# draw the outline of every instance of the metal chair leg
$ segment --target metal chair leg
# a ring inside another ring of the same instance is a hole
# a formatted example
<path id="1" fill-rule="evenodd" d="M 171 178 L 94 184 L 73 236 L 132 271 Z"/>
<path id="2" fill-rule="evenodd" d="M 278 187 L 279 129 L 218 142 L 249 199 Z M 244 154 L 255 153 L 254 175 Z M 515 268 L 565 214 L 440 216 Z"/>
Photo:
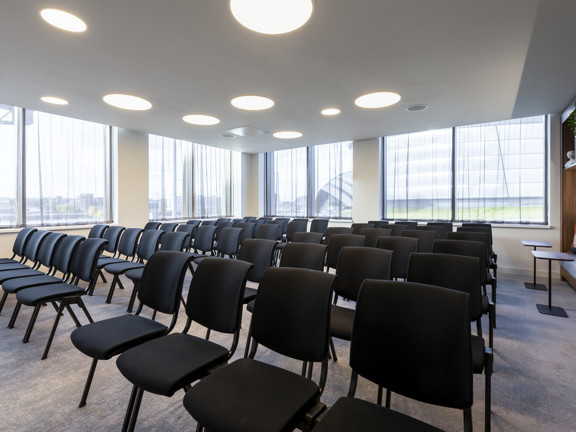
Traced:
<path id="1" fill-rule="evenodd" d="M 15 324 L 15 322 L 17 318 L 22 304 L 18 301 L 13 311 L 11 318 L 7 327 L 8 328 L 13 328 Z"/>
<path id="2" fill-rule="evenodd" d="M 81 395 L 81 400 L 78 406 L 80 408 L 86 405 L 87 397 L 91 386 L 92 380 L 94 376 L 95 371 L 98 360 L 97 359 L 93 359 L 91 365 L 86 381 L 82 396 Z"/>
<path id="3" fill-rule="evenodd" d="M 56 330 L 59 323 L 60 318 L 63 314 L 63 308 L 69 306 L 64 302 L 66 301 L 61 301 L 59 309 L 54 321 L 49 338 L 46 345 L 44 352 L 41 358 L 43 360 L 47 358 Z"/>
<path id="4" fill-rule="evenodd" d="M 333 339 L 334 338 L 330 337 L 330 349 L 333 361 L 338 361 L 334 344 Z"/>
<path id="5" fill-rule="evenodd" d="M 142 399 L 143 393 L 143 389 L 139 388 L 138 387 L 135 399 L 130 418 L 130 421 L 128 427 L 128 432 L 132 432 L 135 430 L 135 426 L 137 419 Z"/>
<path id="6" fill-rule="evenodd" d="M 135 398 L 138 388 L 138 387 L 134 385 L 132 389 L 125 416 L 121 431 L 123 432 L 127 431 L 131 416 L 133 408 Z"/>
<path id="7" fill-rule="evenodd" d="M 28 343 L 31 335 L 32 330 L 35 324 L 41 305 L 39 305 L 39 304 L 35 306 L 26 331 L 23 339 L 23 343 Z"/>

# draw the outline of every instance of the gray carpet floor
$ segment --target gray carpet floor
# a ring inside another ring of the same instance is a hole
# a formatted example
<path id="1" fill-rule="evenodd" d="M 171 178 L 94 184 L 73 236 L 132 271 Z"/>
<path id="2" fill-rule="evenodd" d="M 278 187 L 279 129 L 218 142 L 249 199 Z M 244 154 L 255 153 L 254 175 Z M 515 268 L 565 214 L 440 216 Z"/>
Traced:
<path id="1" fill-rule="evenodd" d="M 498 320 L 495 332 L 495 362 L 493 380 L 492 431 L 576 431 L 576 294 L 565 282 L 553 281 L 553 303 L 565 308 L 570 318 L 560 318 L 538 314 L 535 304 L 547 302 L 547 293 L 524 289 L 523 279 L 499 275 Z M 77 408 L 90 363 L 89 359 L 72 346 L 69 335 L 75 327 L 69 316 L 63 316 L 48 359 L 40 360 L 55 313 L 51 307 L 43 308 L 29 344 L 22 344 L 21 340 L 31 312 L 30 308 L 24 308 L 14 330 L 6 328 L 15 300 L 11 295 L 0 318 L 0 431 L 112 431 L 120 429 L 132 386 L 118 372 L 114 359 L 99 363 L 87 406 Z M 175 431 L 194 430 L 196 423 L 182 406 L 182 391 L 169 398 L 145 393 L 137 425 L 139 431 Z M 392 408 L 433 424 L 447 431 L 462 431 L 462 416 L 460 411 L 415 402 L 393 395 Z M 328 381 L 322 400 L 329 406 L 347 392 L 350 374 L 347 342 L 335 340 L 339 361 L 330 363 Z M 98 283 L 94 297 L 86 297 L 86 304 L 95 321 L 124 313 L 131 289 L 117 292 L 110 306 L 104 303 L 109 284 Z M 484 376 L 474 376 L 475 391 L 473 411 L 474 431 L 484 430 Z M 299 365 L 284 361 L 276 354 L 263 351 L 258 358 L 298 370 Z M 376 387 L 362 380 L 357 391 L 358 396 L 375 401 Z M 250 313 L 244 313 L 241 341 L 235 357 L 243 354 Z M 200 327 L 194 327 L 192 332 L 201 336 L 204 332 Z M 177 330 L 183 326 L 185 320 L 182 312 Z M 215 337 L 217 341 L 228 342 L 227 337 Z M 82 323 L 86 319 L 79 313 Z"/>

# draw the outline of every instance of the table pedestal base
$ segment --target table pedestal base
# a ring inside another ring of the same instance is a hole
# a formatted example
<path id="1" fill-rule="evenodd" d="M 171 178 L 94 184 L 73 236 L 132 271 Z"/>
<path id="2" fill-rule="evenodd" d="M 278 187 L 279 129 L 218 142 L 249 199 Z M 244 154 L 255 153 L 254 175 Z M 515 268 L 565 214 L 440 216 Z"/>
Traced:
<path id="1" fill-rule="evenodd" d="M 525 288 L 534 290 L 547 291 L 547 287 L 545 285 L 541 284 L 535 284 L 531 282 L 524 282 Z"/>
<path id="2" fill-rule="evenodd" d="M 555 306 L 549 307 L 548 305 L 540 304 L 535 305 L 537 306 L 538 311 L 542 314 L 551 315 L 559 317 L 563 317 L 568 318 L 568 316 L 564 309 L 560 307 Z"/>

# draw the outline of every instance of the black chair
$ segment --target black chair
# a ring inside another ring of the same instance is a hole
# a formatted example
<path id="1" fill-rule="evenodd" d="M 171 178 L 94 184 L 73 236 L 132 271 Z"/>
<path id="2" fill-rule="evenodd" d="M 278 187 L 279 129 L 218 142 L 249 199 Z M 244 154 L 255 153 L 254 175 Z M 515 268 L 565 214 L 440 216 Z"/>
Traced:
<path id="1" fill-rule="evenodd" d="M 467 256 L 436 253 L 416 253 L 411 255 L 407 279 L 411 282 L 428 284 L 463 292 L 468 294 L 469 303 L 468 322 L 479 320 L 482 314 L 482 306 L 480 276 L 478 258 Z M 477 374 L 485 374 L 485 430 L 490 431 L 491 401 L 491 380 L 493 360 L 493 353 L 491 347 L 485 347 L 484 340 L 481 336 L 471 335 L 473 372 Z"/>
<path id="2" fill-rule="evenodd" d="M 292 237 L 292 243 L 306 243 L 321 244 L 323 239 L 323 234 L 318 232 L 296 232 Z"/>
<path id="3" fill-rule="evenodd" d="M 324 243 L 328 245 L 331 236 L 337 234 L 352 234 L 352 229 L 349 227 L 328 227 L 324 237 Z"/>
<path id="4" fill-rule="evenodd" d="M 372 228 L 368 227 L 370 228 L 365 228 L 361 230 L 360 234 L 366 236 L 364 246 L 367 247 L 373 247 L 373 248 L 377 247 L 377 242 L 379 237 L 386 236 L 391 236 L 392 230 L 387 228 Z"/>
<path id="5" fill-rule="evenodd" d="M 230 258 L 234 258 L 238 252 L 239 242 L 239 238 L 243 228 L 228 227 L 224 227 L 220 232 L 214 249 L 212 255 L 219 257 L 223 257 L 227 256 Z M 194 257 L 194 262 L 198 263 L 206 257 L 201 256 L 199 257 Z"/>
<path id="6" fill-rule="evenodd" d="M 214 225 L 207 225 L 201 224 L 198 228 L 192 247 L 194 250 L 194 252 L 190 254 L 195 258 L 208 255 L 209 256 L 211 255 L 213 249 L 216 230 L 217 227 Z"/>
<path id="7" fill-rule="evenodd" d="M 418 225 L 418 222 L 414 221 L 400 220 L 398 220 L 394 223 L 406 226 L 407 226 L 407 229 L 412 230 L 416 230 Z"/>
<path id="8" fill-rule="evenodd" d="M 218 225 L 230 222 L 231 220 L 231 218 L 225 217 L 220 217 L 216 219 L 215 223 Z"/>
<path id="9" fill-rule="evenodd" d="M 490 269 L 494 272 L 494 278 L 497 279 L 497 255 L 493 248 L 493 242 L 492 229 L 491 224 L 481 223 L 465 223 L 457 229 L 457 232 L 469 232 L 471 233 L 476 232 L 481 233 L 485 233 L 487 237 L 486 241 L 486 245 L 488 254 L 488 265 Z M 493 300 L 495 303 L 495 296 Z"/>
<path id="10" fill-rule="evenodd" d="M 105 232 L 109 227 L 109 225 L 105 224 L 97 224 L 93 225 L 89 232 L 88 237 L 89 238 L 102 238 Z"/>
<path id="11" fill-rule="evenodd" d="M 103 255 L 101 258 L 110 257 L 117 257 L 117 251 L 119 243 L 121 236 L 126 229 L 125 227 L 117 225 L 112 225 L 105 231 L 103 237 L 107 242 L 104 252 L 108 253 L 107 255 Z"/>
<path id="12" fill-rule="evenodd" d="M 329 238 L 326 255 L 326 271 L 328 272 L 331 268 L 336 269 L 340 252 L 344 246 L 364 246 L 365 236 L 353 234 L 332 234 Z"/>
<path id="13" fill-rule="evenodd" d="M 429 222 L 428 221 L 427 226 L 441 226 L 445 227 L 447 232 L 453 232 L 453 223 L 451 222 Z"/>
<path id="14" fill-rule="evenodd" d="M 292 241 L 294 235 L 299 232 L 307 232 L 308 219 L 294 219 L 287 224 L 286 237 L 286 241 L 288 242 Z"/>
<path id="15" fill-rule="evenodd" d="M 14 242 L 12 249 L 13 254 L 11 258 L 0 258 L 0 264 L 7 263 L 13 263 L 22 262 L 24 259 L 23 255 L 24 253 L 25 247 L 31 235 L 38 230 L 35 228 L 22 228 L 18 233 Z"/>
<path id="16" fill-rule="evenodd" d="M 246 216 L 243 218 L 247 221 L 253 221 L 257 219 L 255 216 Z"/>
<path id="17" fill-rule="evenodd" d="M 185 246 L 185 250 L 188 251 L 191 249 L 192 243 L 198 229 L 198 225 L 191 224 L 185 223 L 187 224 L 181 224 L 177 227 L 175 232 L 179 233 L 183 233 L 187 234 L 187 242 Z M 171 233 L 165 233 L 168 234 L 173 234 Z M 162 241 L 165 241 L 165 237 L 164 240 Z"/>
<path id="18" fill-rule="evenodd" d="M 168 222 L 167 223 L 162 223 L 157 229 L 165 232 L 174 232 L 179 224 L 180 223 Z"/>
<path id="19" fill-rule="evenodd" d="M 357 301 L 350 352 L 350 365 L 352 373 L 347 397 L 340 398 L 321 418 L 314 431 L 321 432 L 347 432 L 351 431 L 374 432 L 387 431 L 440 432 L 440 429 L 393 410 L 381 406 L 381 392 L 377 405 L 354 397 L 359 379 L 363 378 L 391 391 L 422 402 L 463 410 L 464 431 L 472 432 L 472 418 L 471 407 L 473 403 L 472 369 L 468 302 L 466 293 L 416 283 L 366 280 L 363 285 Z"/>
<path id="20" fill-rule="evenodd" d="M 263 275 L 268 268 L 273 265 L 275 247 L 277 245 L 276 241 L 264 239 L 246 239 L 242 245 L 236 259 L 250 263 L 254 266 L 248 273 L 247 279 L 252 282 L 259 283 Z M 246 287 L 244 291 L 244 296 L 243 303 L 247 304 L 254 300 L 257 294 L 257 288 Z"/>
<path id="21" fill-rule="evenodd" d="M 212 226 L 216 225 L 216 220 L 202 220 L 200 226 Z"/>
<path id="22" fill-rule="evenodd" d="M 497 255 L 493 248 L 492 224 L 488 223 L 472 222 L 468 222 L 466 223 L 462 223 L 462 228 L 481 228 L 480 232 L 485 232 L 489 235 L 490 247 L 490 252 L 492 260 L 496 263 L 497 261 Z"/>
<path id="23" fill-rule="evenodd" d="M 10 262 L 0 263 L 0 272 L 23 269 L 28 269 L 37 265 L 38 265 L 38 253 L 43 242 L 50 232 L 51 231 L 38 230 L 31 234 L 24 251 L 23 258 L 20 262 Z"/>
<path id="24" fill-rule="evenodd" d="M 308 420 L 302 430 L 310 430 L 314 415 L 324 406 L 319 402 L 326 382 L 331 290 L 334 276 L 323 272 L 292 268 L 269 268 L 261 280 L 252 318 L 249 339 L 251 347 L 249 356 L 235 361 L 211 374 L 189 389 L 184 398 L 184 406 L 197 421 L 199 426 L 197 430 L 261 431 L 276 432 L 292 430 Z M 259 345 L 284 356 L 304 362 L 301 375 L 254 359 Z M 321 362 L 320 378 L 318 384 L 310 379 L 313 362 Z"/>
<path id="25" fill-rule="evenodd" d="M 390 237 L 379 237 L 377 243 L 377 248 L 393 251 L 390 275 L 393 280 L 406 279 L 409 260 L 411 254 L 417 252 L 418 248 L 419 239 L 410 237 L 392 236 Z"/>
<path id="26" fill-rule="evenodd" d="M 153 230 L 157 230 L 161 226 L 161 222 L 155 221 L 150 221 L 146 223 L 143 229 L 144 231 Z"/>
<path id="27" fill-rule="evenodd" d="M 117 231 L 120 231 L 122 234 L 118 242 L 118 246 L 114 255 L 113 256 L 101 255 L 98 260 L 97 266 L 99 274 L 104 282 L 107 282 L 102 271 L 102 268 L 107 265 L 116 262 L 121 262 L 134 260 L 137 249 L 139 239 L 144 229 L 136 228 L 130 228 L 126 229 L 123 227 L 118 227 Z M 106 234 L 115 227 L 110 227 L 105 234 Z M 89 296 L 93 294 L 93 292 L 89 292 Z"/>
<path id="28" fill-rule="evenodd" d="M 202 222 L 202 220 L 198 219 L 191 219 L 187 221 L 186 224 L 189 224 L 195 226 L 200 226 L 200 225 Z"/>
<path id="29" fill-rule="evenodd" d="M 441 240 L 446 239 L 446 234 L 447 236 L 448 229 L 446 226 L 434 225 L 427 224 L 426 226 L 419 226 L 416 228 L 417 230 L 430 231 L 435 231 L 436 233 L 435 239 L 439 239 Z"/>
<path id="30" fill-rule="evenodd" d="M 254 223 L 248 222 L 240 222 L 235 225 L 235 227 L 244 229 L 243 230 L 240 234 L 239 241 L 240 248 L 245 240 L 254 238 L 254 230 L 256 225 Z"/>
<path id="31" fill-rule="evenodd" d="M 321 271 L 324 269 L 324 260 L 325 260 L 327 245 L 308 243 L 299 243 L 293 242 L 286 245 L 279 262 L 279 267 L 287 267 L 304 268 L 312 270 Z"/>
<path id="32" fill-rule="evenodd" d="M 92 362 L 81 399 L 79 407 L 85 406 L 96 366 L 99 360 L 107 360 L 137 345 L 169 333 L 174 327 L 177 321 L 179 304 L 185 274 L 187 270 L 191 259 L 190 255 L 182 252 L 159 251 L 153 255 L 146 264 L 138 292 L 138 297 L 140 304 L 135 315 L 127 314 L 96 322 L 79 328 L 73 331 L 71 335 L 72 342 L 76 348 L 86 355 L 92 358 Z M 168 326 L 156 321 L 140 316 L 143 306 L 150 308 L 155 311 L 172 316 L 171 322 Z"/>
<path id="33" fill-rule="evenodd" d="M 391 229 L 391 235 L 394 236 L 401 236 L 403 231 L 411 229 L 408 225 L 396 223 L 394 224 L 390 224 L 388 228 Z"/>
<path id="34" fill-rule="evenodd" d="M 74 253 L 80 242 L 85 238 L 81 236 L 65 236 L 59 243 L 56 249 L 52 264 L 53 264 L 51 271 L 47 273 L 27 277 L 8 280 L 2 283 L 3 295 L 0 301 L 0 312 L 2 311 L 8 294 L 14 294 L 22 289 L 25 289 L 32 286 L 43 285 L 55 283 L 67 282 L 70 277 L 70 267 Z M 9 328 L 13 327 L 21 305 L 17 304 L 10 321 Z M 59 272 L 60 276 L 57 276 Z"/>
<path id="35" fill-rule="evenodd" d="M 436 231 L 416 230 L 404 230 L 401 235 L 403 237 L 410 237 L 419 239 L 418 246 L 418 252 L 430 253 L 432 250 L 434 241 L 436 238 Z"/>
<path id="36" fill-rule="evenodd" d="M 310 223 L 310 226 L 309 231 L 311 232 L 320 233 L 323 235 L 325 235 L 327 231 L 329 222 L 329 219 L 324 219 L 320 218 L 318 219 L 312 219 Z"/>
<path id="37" fill-rule="evenodd" d="M 277 241 L 278 233 L 281 229 L 281 226 L 277 224 L 269 224 L 265 223 L 255 227 L 256 233 L 254 237 L 255 238 L 273 240 Z"/>
<path id="38" fill-rule="evenodd" d="M 282 226 L 282 238 L 287 232 L 287 228 L 289 221 L 290 223 L 290 218 L 280 217 L 276 217 L 272 222 L 272 223 L 281 224 Z"/>
<path id="39" fill-rule="evenodd" d="M 226 363 L 234 353 L 238 344 L 241 324 L 243 298 L 247 275 L 252 266 L 246 262 L 238 260 L 226 260 L 215 258 L 206 258 L 198 266 L 188 292 L 186 307 L 187 321 L 182 333 L 173 333 L 144 343 L 122 353 L 116 360 L 119 371 L 134 385 L 128 405 L 122 431 L 134 431 L 143 393 L 145 391 L 169 397 L 180 389 L 188 389 L 193 382 L 206 376 L 214 369 Z M 209 330 L 234 335 L 229 349 L 214 342 L 188 334 L 192 323 L 198 323 Z"/>
<path id="40" fill-rule="evenodd" d="M 143 268 L 145 264 L 158 249 L 162 238 L 165 234 L 164 230 L 157 229 L 159 230 L 151 230 L 143 231 L 136 252 L 136 260 L 124 261 L 113 260 L 116 261 L 103 267 L 103 270 L 113 275 L 113 279 L 105 302 L 110 305 L 116 286 L 120 286 L 120 289 L 125 289 L 119 277 L 127 272 L 127 271 L 138 268 Z"/>
<path id="41" fill-rule="evenodd" d="M 353 223 L 351 224 L 352 234 L 356 234 L 360 235 L 363 229 L 368 228 L 375 228 L 375 225 L 371 223 Z"/>
<path id="42" fill-rule="evenodd" d="M 332 339 L 330 344 L 333 360 L 338 361 L 332 338 L 336 338 L 350 341 L 352 337 L 352 329 L 355 310 L 349 307 L 344 307 L 337 304 L 339 296 L 350 301 L 356 301 L 361 286 L 365 279 L 389 280 L 393 252 L 388 250 L 364 247 L 343 247 L 340 253 L 336 273 L 337 278 L 334 284 L 334 304 L 332 305 L 330 330 Z"/>
<path id="43" fill-rule="evenodd" d="M 389 222 L 390 221 L 384 220 L 370 220 L 367 222 L 373 224 L 375 228 L 388 228 Z"/>
<path id="44" fill-rule="evenodd" d="M 19 290 L 16 294 L 18 304 L 34 307 L 24 338 L 23 343 L 28 342 L 41 307 L 46 303 L 51 303 L 57 311 L 51 332 L 41 359 L 47 358 L 50 347 L 64 309 L 68 311 L 77 327 L 82 326 L 70 306 L 74 304 L 81 308 L 88 320 L 92 323 L 92 319 L 81 297 L 88 292 L 97 281 L 97 272 L 96 263 L 105 245 L 106 239 L 85 239 L 77 248 L 71 267 L 72 276 L 69 283 L 64 283 L 41 285 Z M 87 287 L 83 288 L 77 284 L 81 281 L 87 282 Z"/>

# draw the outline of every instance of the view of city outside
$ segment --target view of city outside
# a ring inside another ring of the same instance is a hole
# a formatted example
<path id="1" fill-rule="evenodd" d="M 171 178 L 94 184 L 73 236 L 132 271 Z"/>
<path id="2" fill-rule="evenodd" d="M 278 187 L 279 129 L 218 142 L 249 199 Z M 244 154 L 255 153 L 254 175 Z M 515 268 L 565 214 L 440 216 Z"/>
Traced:
<path id="1" fill-rule="evenodd" d="M 6 227 L 25 225 L 36 226 L 92 223 L 110 220 L 110 182 L 110 130 L 109 126 L 33 111 L 2 105 L 0 109 L 0 132 L 3 152 L 1 177 L 3 186 L 0 198 L 0 225 Z M 19 143 L 18 126 L 24 123 L 22 117 L 23 111 L 25 116 L 25 142 Z M 24 153 L 23 164 L 18 163 L 19 148 Z M 21 211 L 17 203 L 22 203 Z"/>
<path id="2" fill-rule="evenodd" d="M 386 178 L 385 217 L 391 219 L 452 220 L 452 194 L 455 186 L 455 221 L 478 220 L 509 223 L 546 223 L 546 156 L 545 116 L 459 127 L 452 129 L 434 130 L 385 138 L 385 166 Z M 455 168 L 454 181 L 452 173 L 453 156 Z"/>

